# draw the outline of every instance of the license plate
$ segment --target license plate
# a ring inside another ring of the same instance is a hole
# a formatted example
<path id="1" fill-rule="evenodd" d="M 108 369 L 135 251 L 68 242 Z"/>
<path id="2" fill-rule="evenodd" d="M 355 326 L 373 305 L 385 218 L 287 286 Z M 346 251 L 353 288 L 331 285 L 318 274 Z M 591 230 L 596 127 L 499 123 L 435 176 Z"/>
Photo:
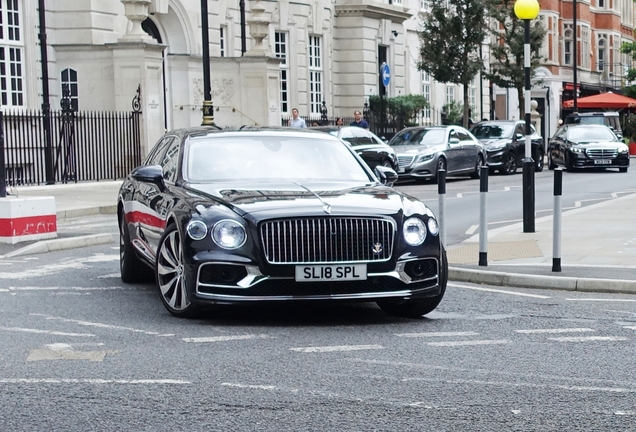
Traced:
<path id="1" fill-rule="evenodd" d="M 398 169 L 398 173 L 405 173 L 405 168 L 403 167 L 399 167 Z"/>
<path id="2" fill-rule="evenodd" d="M 603 165 L 607 164 L 611 164 L 612 162 L 612 160 L 606 159 L 597 159 L 593 161 L 595 162 L 593 163 Z"/>
<path id="3" fill-rule="evenodd" d="M 295 281 L 300 282 L 331 281 L 346 281 L 367 280 L 367 268 L 366 264 L 359 264 L 357 265 L 314 265 L 306 266 L 300 265 L 295 267 Z"/>

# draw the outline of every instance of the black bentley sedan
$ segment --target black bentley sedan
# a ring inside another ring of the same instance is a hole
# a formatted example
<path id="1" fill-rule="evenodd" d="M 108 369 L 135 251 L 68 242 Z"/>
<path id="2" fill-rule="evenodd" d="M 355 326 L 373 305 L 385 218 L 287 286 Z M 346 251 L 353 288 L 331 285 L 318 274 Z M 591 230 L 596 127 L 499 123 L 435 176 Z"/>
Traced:
<path id="1" fill-rule="evenodd" d="M 133 170 L 123 182 L 118 199 L 121 277 L 125 283 L 155 280 L 161 301 L 171 314 L 182 317 L 194 316 L 207 303 L 224 304 L 265 301 L 373 301 L 389 314 L 406 317 L 418 317 L 433 311 L 442 299 L 447 283 L 448 266 L 445 251 L 439 239 L 437 221 L 430 209 L 421 202 L 391 188 L 398 175 L 391 169 L 379 165 L 373 172 L 346 143 L 325 133 L 310 130 L 274 129 L 231 131 L 200 127 L 170 132 L 160 139 L 141 166 Z"/>
<path id="2" fill-rule="evenodd" d="M 525 155 L 525 121 L 505 120 L 493 120 L 481 122 L 473 126 L 470 130 L 473 134 L 485 147 L 487 154 L 487 164 L 492 171 L 497 170 L 502 174 L 515 174 L 521 165 Z M 543 139 L 537 132 L 533 125 L 531 125 L 531 155 L 535 163 L 535 172 L 541 172 L 544 167 L 544 144 Z"/>
<path id="3" fill-rule="evenodd" d="M 554 169 L 558 165 L 564 166 L 569 171 L 584 168 L 617 168 L 621 172 L 627 172 L 630 164 L 629 148 L 616 135 L 609 127 L 603 125 L 583 124 L 565 124 L 558 129 L 550 141 L 548 151 L 548 169 Z"/>
<path id="4" fill-rule="evenodd" d="M 369 166 L 372 169 L 379 165 L 391 168 L 396 171 L 398 170 L 398 163 L 395 151 L 372 132 L 356 126 L 315 126 L 310 129 L 323 131 L 342 139 L 350 144 L 353 148 Z"/>

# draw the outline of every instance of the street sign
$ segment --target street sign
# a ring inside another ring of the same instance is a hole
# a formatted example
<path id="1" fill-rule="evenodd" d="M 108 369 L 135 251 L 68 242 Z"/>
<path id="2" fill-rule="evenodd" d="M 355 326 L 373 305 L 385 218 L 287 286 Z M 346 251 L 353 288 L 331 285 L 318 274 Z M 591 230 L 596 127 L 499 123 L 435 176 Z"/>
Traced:
<path id="1" fill-rule="evenodd" d="M 382 63 L 382 64 L 380 68 L 380 73 L 383 85 L 388 88 L 390 81 L 391 74 L 390 76 L 390 69 L 387 63 Z"/>

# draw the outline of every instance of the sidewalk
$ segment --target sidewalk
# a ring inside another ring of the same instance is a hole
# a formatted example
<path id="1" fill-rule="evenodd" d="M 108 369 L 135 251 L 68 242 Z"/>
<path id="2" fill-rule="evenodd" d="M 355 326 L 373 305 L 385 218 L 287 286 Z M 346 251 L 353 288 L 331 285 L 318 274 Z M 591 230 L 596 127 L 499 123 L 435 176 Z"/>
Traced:
<path id="1" fill-rule="evenodd" d="M 447 246 L 450 269 L 449 280 L 456 282 L 467 282 L 521 287 L 612 292 L 636 293 L 636 194 L 630 194 L 600 203 L 566 211 L 562 213 L 561 272 L 552 272 L 553 240 L 553 221 L 551 216 L 535 219 L 535 233 L 523 233 L 522 222 L 489 231 L 487 250 L 488 266 L 479 266 L 479 236 L 475 235 L 462 243 Z M 58 220 L 97 214 L 112 214 L 115 218 L 117 194 L 122 181 L 101 181 L 91 183 L 63 184 L 47 186 L 19 187 L 12 190 L 19 196 L 55 196 Z M 49 250 L 84 246 L 101 242 L 118 241 L 109 234 L 101 237 L 46 240 L 35 244 L 21 243 L 14 245 L 0 244 L 0 256 L 45 252 Z"/>

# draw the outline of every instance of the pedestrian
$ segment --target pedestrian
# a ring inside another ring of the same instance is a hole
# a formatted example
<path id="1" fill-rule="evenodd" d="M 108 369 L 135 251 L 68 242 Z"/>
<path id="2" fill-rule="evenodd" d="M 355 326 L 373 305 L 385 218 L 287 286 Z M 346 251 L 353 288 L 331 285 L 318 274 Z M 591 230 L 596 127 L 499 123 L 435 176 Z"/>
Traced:
<path id="1" fill-rule="evenodd" d="M 343 126 L 343 118 L 339 117 L 336 120 L 335 125 L 338 126 Z"/>
<path id="2" fill-rule="evenodd" d="M 292 128 L 306 128 L 305 120 L 299 117 L 299 113 L 297 108 L 293 108 L 292 111 L 292 118 L 289 122 L 289 126 Z"/>
<path id="3" fill-rule="evenodd" d="M 355 120 L 350 123 L 350 126 L 355 126 L 363 128 L 368 130 L 369 129 L 369 125 L 367 121 L 363 119 L 362 120 L 362 116 L 361 111 L 358 110 L 354 111 L 354 116 Z"/>

